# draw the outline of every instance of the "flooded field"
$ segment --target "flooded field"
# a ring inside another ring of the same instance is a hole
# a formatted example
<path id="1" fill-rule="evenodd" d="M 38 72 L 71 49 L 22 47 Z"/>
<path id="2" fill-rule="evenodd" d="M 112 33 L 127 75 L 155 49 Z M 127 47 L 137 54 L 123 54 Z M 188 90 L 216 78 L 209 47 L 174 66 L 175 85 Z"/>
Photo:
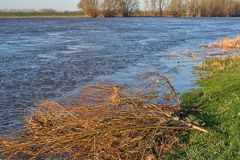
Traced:
<path id="1" fill-rule="evenodd" d="M 108 19 L 0 19 L 0 130 L 1 132 L 16 128 L 21 127 L 25 112 L 35 103 L 46 98 L 58 101 L 63 101 L 67 97 L 76 94 L 84 84 L 96 81 L 113 81 L 122 84 L 134 83 L 135 76 L 139 73 L 157 71 L 169 77 L 179 92 L 183 92 L 195 87 L 194 82 L 193 67 L 209 56 L 206 50 L 200 49 L 199 45 L 204 42 L 206 43 L 229 36 L 234 37 L 240 33 L 240 18 L 234 18 L 153 18 L 110 18 Z"/>

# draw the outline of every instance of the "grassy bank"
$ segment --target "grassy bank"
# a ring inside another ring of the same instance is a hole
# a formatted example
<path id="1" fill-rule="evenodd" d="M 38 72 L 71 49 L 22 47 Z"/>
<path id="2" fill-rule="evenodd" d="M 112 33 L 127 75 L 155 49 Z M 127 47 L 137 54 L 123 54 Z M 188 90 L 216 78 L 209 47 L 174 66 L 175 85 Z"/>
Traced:
<path id="1" fill-rule="evenodd" d="M 53 18 L 51 17 L 55 18 L 60 17 L 58 18 L 71 17 L 84 17 L 85 15 L 83 13 L 79 12 L 55 12 L 51 13 L 45 12 L 0 12 L 0 18 L 39 18 L 37 17 L 42 18 Z"/>
<path id="2" fill-rule="evenodd" d="M 190 109 L 202 110 L 203 114 L 198 116 L 204 120 L 209 134 L 200 134 L 197 132 L 193 132 L 183 140 L 184 146 L 178 153 L 173 156 L 173 159 L 220 159 L 224 160 L 235 159 L 240 159 L 240 57 L 236 57 L 232 58 L 219 58 L 207 61 L 197 69 L 198 72 L 206 74 L 205 78 L 199 80 L 198 83 L 201 88 L 192 91 L 183 95 L 182 98 L 182 107 Z"/>

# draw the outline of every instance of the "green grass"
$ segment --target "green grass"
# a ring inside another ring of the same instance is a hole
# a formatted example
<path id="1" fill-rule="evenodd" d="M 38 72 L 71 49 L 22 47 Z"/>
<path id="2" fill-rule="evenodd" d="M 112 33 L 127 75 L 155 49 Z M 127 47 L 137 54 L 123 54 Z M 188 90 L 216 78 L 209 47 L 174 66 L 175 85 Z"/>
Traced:
<path id="1" fill-rule="evenodd" d="M 206 160 L 216 159 L 219 160 L 240 160 L 240 57 L 234 57 L 232 58 L 220 58 L 206 61 L 204 66 L 198 68 L 197 70 L 201 72 L 207 72 L 206 76 L 198 81 L 200 88 L 184 94 L 182 97 L 182 107 L 200 109 L 204 112 L 203 117 L 206 124 L 205 128 L 210 132 L 207 134 L 203 134 L 195 131 L 183 139 L 184 147 L 168 159 L 183 159 Z"/>
<path id="2" fill-rule="evenodd" d="M 0 12 L 0 18 L 3 17 L 1 18 L 8 17 L 80 17 L 85 15 L 81 12 L 56 12 L 52 13 L 42 12 Z"/>

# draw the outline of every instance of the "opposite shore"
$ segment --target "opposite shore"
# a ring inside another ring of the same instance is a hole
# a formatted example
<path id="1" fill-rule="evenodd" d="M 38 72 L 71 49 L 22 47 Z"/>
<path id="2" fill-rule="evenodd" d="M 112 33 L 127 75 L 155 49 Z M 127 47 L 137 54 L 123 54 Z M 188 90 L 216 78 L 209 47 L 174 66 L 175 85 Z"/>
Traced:
<path id="1" fill-rule="evenodd" d="M 91 18 L 96 19 L 113 18 L 197 18 L 195 19 L 200 18 L 221 18 L 219 17 L 191 17 L 187 16 L 177 17 L 169 15 L 167 16 L 135 16 L 125 17 L 121 16 L 115 17 L 94 17 L 83 15 L 52 15 L 40 16 L 42 15 L 36 16 L 30 16 L 32 15 L 26 16 L 16 16 L 18 15 L 12 16 L 1 16 L 0 14 L 0 19 L 29 19 L 33 18 L 42 19 L 60 18 L 58 19 L 65 18 Z M 235 18 L 233 17 L 223 17 L 226 18 Z"/>

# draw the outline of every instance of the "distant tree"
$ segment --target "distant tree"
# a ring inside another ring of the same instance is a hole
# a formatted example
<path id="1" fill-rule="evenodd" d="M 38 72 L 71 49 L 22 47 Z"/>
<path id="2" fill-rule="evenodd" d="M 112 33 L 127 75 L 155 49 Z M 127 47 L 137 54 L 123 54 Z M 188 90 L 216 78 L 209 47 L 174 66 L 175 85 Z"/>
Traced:
<path id="1" fill-rule="evenodd" d="M 181 17 L 184 13 L 184 5 L 183 0 L 171 0 L 169 7 L 169 10 L 172 15 L 176 17 Z"/>
<path id="2" fill-rule="evenodd" d="M 127 17 L 131 16 L 133 13 L 139 9 L 139 0 L 118 0 L 119 8 L 119 12 L 122 16 Z"/>
<path id="3" fill-rule="evenodd" d="M 240 16 L 240 0 L 142 0 L 144 3 L 144 16 L 154 16 L 163 15 L 164 12 L 176 17 L 185 16 L 189 16 L 193 17 L 198 16 L 206 17 L 221 16 Z M 92 17 L 96 17 L 102 15 L 105 17 L 109 17 L 122 16 L 126 17 L 131 16 L 135 13 L 142 14 L 143 12 L 139 10 L 139 0 L 79 0 L 78 7 L 87 15 Z"/>
<path id="4" fill-rule="evenodd" d="M 144 0 L 144 16 L 149 16 L 150 12 L 150 0 Z"/>
<path id="5" fill-rule="evenodd" d="M 103 13 L 104 17 L 114 17 L 118 14 L 119 6 L 118 0 L 103 0 L 103 5 L 102 3 L 103 9 Z"/>
<path id="6" fill-rule="evenodd" d="M 209 10 L 208 6 L 209 2 L 208 0 L 201 0 L 200 5 L 200 16 L 204 17 L 209 16 Z"/>
<path id="7" fill-rule="evenodd" d="M 158 15 L 158 0 L 151 0 L 151 15 L 154 16 Z"/>
<path id="8" fill-rule="evenodd" d="M 235 2 L 231 2 L 229 5 L 228 12 L 230 17 L 231 16 L 240 16 L 240 1 L 233 1 Z"/>
<path id="9" fill-rule="evenodd" d="M 99 16 L 100 10 L 100 4 L 99 0 L 80 0 L 79 4 L 78 2 L 78 7 L 83 10 L 83 12 L 87 15 L 92 17 L 96 17 Z"/>
<path id="10" fill-rule="evenodd" d="M 166 0 L 158 0 L 158 8 L 160 17 L 162 14 L 163 16 L 163 12 L 166 4 Z"/>
<path id="11" fill-rule="evenodd" d="M 57 11 L 53 9 L 49 9 L 45 8 L 47 9 L 40 9 L 40 12 L 49 13 L 55 13 Z"/>
<path id="12" fill-rule="evenodd" d="M 188 15 L 192 17 L 199 16 L 200 14 L 200 0 L 187 0 L 187 11 Z"/>
<path id="13" fill-rule="evenodd" d="M 228 1 L 224 0 L 201 0 L 201 16 L 207 17 L 224 16 L 225 16 L 224 13 L 225 7 L 227 7 L 227 3 L 226 2 Z"/>
<path id="14" fill-rule="evenodd" d="M 144 0 L 145 10 L 146 11 L 144 11 L 146 16 L 156 16 L 158 11 L 158 0 Z"/>

